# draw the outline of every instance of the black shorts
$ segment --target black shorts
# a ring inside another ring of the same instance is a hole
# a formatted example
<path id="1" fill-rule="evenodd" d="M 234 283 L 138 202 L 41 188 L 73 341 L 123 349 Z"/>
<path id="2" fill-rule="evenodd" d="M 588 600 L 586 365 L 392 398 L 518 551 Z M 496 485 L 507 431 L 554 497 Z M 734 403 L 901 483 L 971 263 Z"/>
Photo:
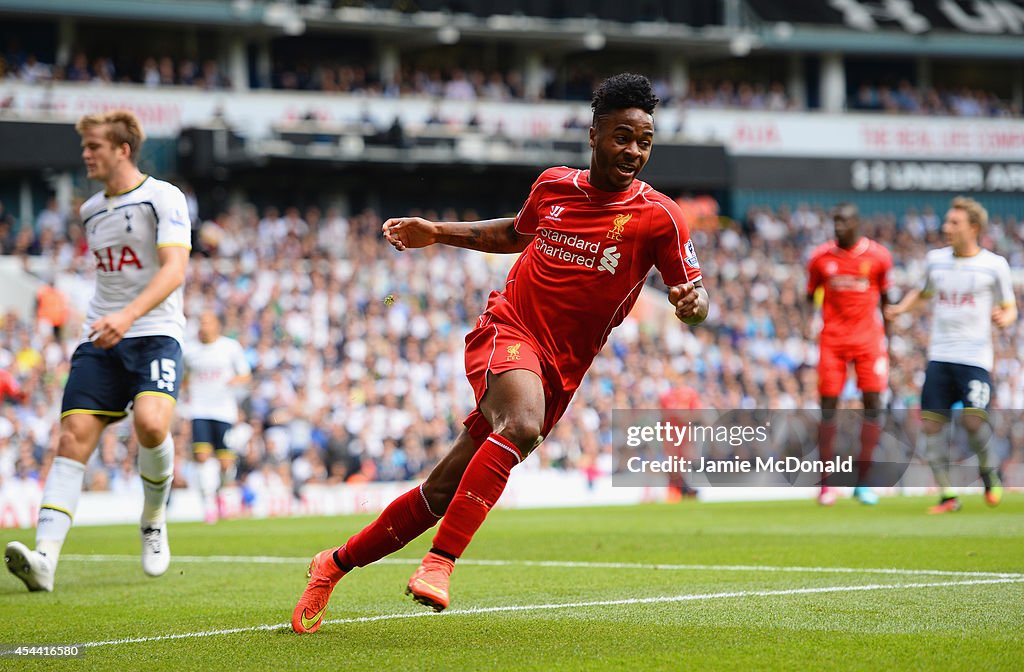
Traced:
<path id="1" fill-rule="evenodd" d="M 77 347 L 71 359 L 71 368 L 64 391 L 61 417 L 78 413 L 105 416 L 119 419 L 125 417 L 129 406 L 139 395 L 161 395 L 176 401 L 178 396 L 178 373 L 182 367 L 182 350 L 177 340 L 168 336 L 143 336 L 123 339 L 110 349 L 100 349 L 91 342 L 84 342 Z"/>
<path id="2" fill-rule="evenodd" d="M 947 362 L 929 361 L 922 391 L 921 405 L 923 418 L 930 416 L 937 420 L 949 420 L 954 405 L 962 405 L 965 411 L 987 416 L 987 412 L 991 399 L 991 377 L 989 371 L 975 366 Z"/>
<path id="3" fill-rule="evenodd" d="M 233 454 L 226 445 L 224 440 L 227 432 L 231 428 L 231 424 L 217 420 L 196 418 L 192 422 L 192 446 L 194 454 L 201 454 L 216 451 L 218 457 Z"/>

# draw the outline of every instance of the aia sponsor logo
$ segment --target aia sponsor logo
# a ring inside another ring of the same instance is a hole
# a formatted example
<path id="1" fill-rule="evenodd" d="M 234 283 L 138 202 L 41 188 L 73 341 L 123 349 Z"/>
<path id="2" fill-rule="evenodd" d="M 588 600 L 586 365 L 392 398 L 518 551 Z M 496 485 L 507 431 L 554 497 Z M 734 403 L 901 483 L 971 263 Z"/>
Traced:
<path id="1" fill-rule="evenodd" d="M 141 270 L 143 266 L 138 256 L 130 246 L 125 246 L 118 248 L 113 246 L 98 250 L 94 250 L 94 255 L 97 261 L 97 270 L 105 272 L 121 272 L 126 267 L 134 267 Z"/>
<path id="2" fill-rule="evenodd" d="M 956 307 L 971 306 L 975 305 L 974 293 L 968 293 L 946 292 L 941 291 L 937 293 L 937 299 L 939 304 L 952 306 Z"/>

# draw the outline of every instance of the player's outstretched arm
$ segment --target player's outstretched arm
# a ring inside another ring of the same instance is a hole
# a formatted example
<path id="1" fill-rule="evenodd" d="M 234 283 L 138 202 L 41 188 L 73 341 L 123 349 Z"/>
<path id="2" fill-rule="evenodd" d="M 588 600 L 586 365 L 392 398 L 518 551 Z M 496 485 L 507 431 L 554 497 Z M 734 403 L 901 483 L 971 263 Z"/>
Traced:
<path id="1" fill-rule="evenodd" d="M 480 251 L 496 253 L 517 253 L 526 248 L 532 237 L 521 234 L 514 229 L 514 218 L 504 218 L 471 222 L 434 222 L 418 217 L 392 218 L 384 222 L 382 229 L 385 239 L 397 250 L 401 250 L 425 247 L 434 244 L 441 244 Z"/>
<path id="2" fill-rule="evenodd" d="M 184 283 L 189 256 L 189 248 L 181 246 L 166 246 L 158 249 L 159 269 L 139 295 L 122 309 L 99 318 L 91 326 L 89 337 L 98 348 L 110 348 L 117 344 L 135 321 L 161 303 L 175 290 Z"/>
<path id="3" fill-rule="evenodd" d="M 668 299 L 675 307 L 675 313 L 678 319 L 686 324 L 693 326 L 701 323 L 707 318 L 709 309 L 709 296 L 701 281 L 700 280 L 670 287 Z"/>
<path id="4" fill-rule="evenodd" d="M 919 289 L 911 289 L 902 299 L 899 303 L 885 305 L 883 309 L 883 317 L 887 320 L 891 320 L 902 314 L 915 310 L 926 303 L 930 299 L 930 295 L 926 295 Z"/>

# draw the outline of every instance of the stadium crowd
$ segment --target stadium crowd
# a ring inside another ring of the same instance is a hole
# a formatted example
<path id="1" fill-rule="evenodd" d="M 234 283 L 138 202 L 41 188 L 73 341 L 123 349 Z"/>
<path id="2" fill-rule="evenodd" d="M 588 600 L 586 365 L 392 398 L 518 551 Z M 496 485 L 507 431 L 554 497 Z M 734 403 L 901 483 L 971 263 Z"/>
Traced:
<path id="1" fill-rule="evenodd" d="M 228 435 L 239 456 L 238 482 L 270 479 L 297 489 L 304 483 L 400 480 L 422 476 L 445 452 L 473 398 L 463 374 L 462 342 L 491 290 L 499 286 L 512 259 L 439 246 L 398 254 L 380 241 L 381 215 L 368 211 L 345 217 L 335 209 L 238 206 L 196 225 L 195 246 L 186 287 L 186 313 L 192 317 L 211 307 L 222 316 L 225 334 L 241 341 L 255 376 L 242 401 L 243 417 Z M 612 408 L 658 408 L 660 395 L 684 384 L 697 390 L 703 407 L 796 409 L 817 407 L 815 330 L 821 325 L 805 295 L 804 264 L 810 251 L 832 233 L 823 208 L 801 205 L 795 209 L 752 208 L 741 222 L 698 222 L 693 233 L 713 303 L 707 324 L 692 330 L 679 326 L 662 300 L 654 300 L 612 334 L 565 417 L 526 468 L 607 470 L 610 460 Z M 3 317 L 0 333 L 0 479 L 42 479 L 55 452 L 61 392 L 91 290 L 94 263 L 84 246 L 79 222 L 55 212 L 52 202 L 33 226 L 14 227 L 0 215 L 5 252 L 45 257 L 56 273 L 55 286 L 64 292 L 71 315 L 65 322 L 40 300 L 40 319 L 24 320 L 13 312 Z M 926 250 L 940 245 L 939 218 L 928 209 L 865 219 L 865 232 L 888 246 L 895 257 L 894 285 L 905 290 L 920 274 Z M 897 324 L 891 380 L 894 407 L 915 407 L 925 367 L 927 312 Z M 139 488 L 135 472 L 137 445 L 126 422 L 107 432 L 87 471 L 87 490 Z M 1024 334 L 1018 326 L 997 337 L 994 408 L 1024 408 Z M 983 241 L 1019 268 L 1024 262 L 1024 222 L 994 217 Z M 183 393 L 175 426 L 179 487 L 192 480 L 188 395 Z M 477 218 L 474 212 L 422 212 L 428 218 Z M 854 386 L 847 384 L 846 404 L 858 398 Z"/>
<path id="2" fill-rule="evenodd" d="M 545 72 L 543 88 L 532 95 L 527 90 L 523 73 L 516 69 L 491 69 L 429 66 L 405 62 L 390 80 L 382 77 L 372 60 L 330 60 L 319 54 L 308 59 L 275 59 L 269 79 L 249 82 L 253 87 L 358 94 L 373 97 L 421 96 L 460 101 L 502 101 L 534 99 L 587 101 L 602 76 L 588 69 L 575 67 L 562 72 L 550 67 Z M 0 58 L 0 81 L 6 79 L 31 83 L 57 81 L 140 84 L 151 87 L 181 86 L 220 91 L 231 87 L 230 79 L 217 60 L 155 55 L 123 62 L 110 56 L 74 51 L 65 65 L 42 62 L 36 53 L 24 50 L 17 41 L 9 41 Z M 877 82 L 866 81 L 853 87 L 846 107 L 855 111 L 969 117 L 1018 117 L 1022 111 L 990 90 L 964 87 L 924 87 L 906 80 Z M 707 77 L 695 71 L 684 91 L 675 89 L 665 78 L 653 82 L 663 104 L 684 108 L 739 109 L 782 111 L 808 109 L 790 97 L 784 85 L 777 81 L 737 81 L 721 77 Z"/>

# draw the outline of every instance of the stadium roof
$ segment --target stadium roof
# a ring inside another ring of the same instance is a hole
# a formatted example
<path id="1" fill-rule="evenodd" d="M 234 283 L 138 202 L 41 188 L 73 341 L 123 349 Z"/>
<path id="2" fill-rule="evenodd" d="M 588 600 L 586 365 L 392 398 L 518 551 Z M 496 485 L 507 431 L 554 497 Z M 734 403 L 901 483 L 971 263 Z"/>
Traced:
<path id="1" fill-rule="evenodd" d="M 1024 56 L 1024 4 L 1019 0 L 976 0 L 968 4 L 951 0 L 830 0 L 745 0 L 748 12 L 745 18 L 757 26 L 759 41 L 754 47 L 782 51 L 835 51 L 847 53 L 973 57 L 995 59 L 1015 59 Z"/>
<path id="2" fill-rule="evenodd" d="M 528 0 L 423 0 L 407 3 L 408 11 L 396 11 L 394 2 L 368 0 L 360 3 L 300 3 L 253 0 L 0 0 L 0 14 L 216 26 L 298 35 L 310 30 L 322 33 L 363 33 L 400 41 L 405 45 L 469 38 L 507 41 L 599 50 L 607 46 L 638 46 L 661 51 L 674 50 L 691 56 L 703 53 L 743 56 L 750 52 L 837 52 L 857 54 L 1014 59 L 1024 58 L 1024 0 L 811 0 L 707 0 L 695 3 L 636 0 L 632 3 L 597 3 L 570 0 L 560 3 L 532 2 Z"/>
<path id="3" fill-rule="evenodd" d="M 124 19 L 188 24 L 257 25 L 262 23 L 266 8 L 264 3 L 247 0 L 149 0 L 144 2 L 139 0 L 90 0 L 86 3 L 79 0 L 0 0 L 0 12 L 37 16 Z"/>

